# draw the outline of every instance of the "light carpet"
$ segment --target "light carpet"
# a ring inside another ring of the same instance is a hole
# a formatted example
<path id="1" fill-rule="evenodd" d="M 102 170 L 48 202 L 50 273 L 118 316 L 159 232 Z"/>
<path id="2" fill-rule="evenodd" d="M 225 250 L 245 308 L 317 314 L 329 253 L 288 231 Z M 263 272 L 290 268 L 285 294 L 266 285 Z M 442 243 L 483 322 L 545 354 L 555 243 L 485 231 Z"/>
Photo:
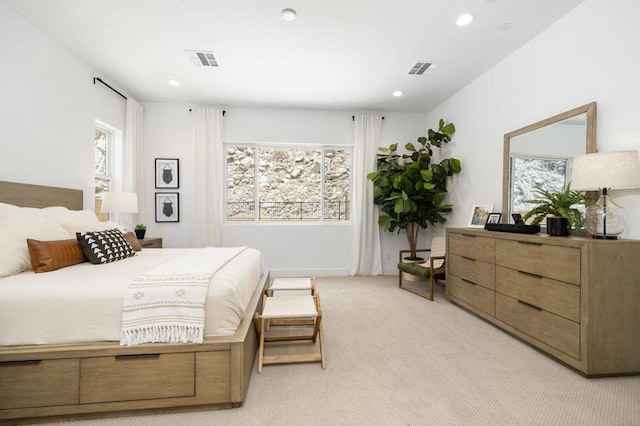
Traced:
<path id="1" fill-rule="evenodd" d="M 587 379 L 484 321 L 447 301 L 442 287 L 437 286 L 435 300 L 431 302 L 397 287 L 397 277 L 381 277 L 319 278 L 317 284 L 322 303 L 327 370 L 322 370 L 319 363 L 266 366 L 260 375 L 255 365 L 246 399 L 242 406 L 235 409 L 82 421 L 73 423 L 93 426 L 112 425 L 411 425 L 640 425 L 640 377 L 623 377 Z"/>

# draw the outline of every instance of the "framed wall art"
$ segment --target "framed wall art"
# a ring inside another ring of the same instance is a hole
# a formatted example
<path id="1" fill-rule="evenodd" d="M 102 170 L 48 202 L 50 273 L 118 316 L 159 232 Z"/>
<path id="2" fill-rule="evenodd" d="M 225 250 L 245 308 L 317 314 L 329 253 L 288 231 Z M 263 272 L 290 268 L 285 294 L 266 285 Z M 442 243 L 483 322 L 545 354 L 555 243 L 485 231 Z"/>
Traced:
<path id="1" fill-rule="evenodd" d="M 179 193 L 176 192 L 168 193 L 155 193 L 155 222 L 179 222 Z"/>
<path id="2" fill-rule="evenodd" d="M 160 189 L 175 189 L 179 188 L 179 159 L 159 158 L 155 158 L 155 188 Z"/>
<path id="3" fill-rule="evenodd" d="M 469 226 L 474 227 L 484 227 L 485 223 L 487 223 L 489 216 L 493 209 L 493 204 L 489 204 L 487 205 L 474 205 L 472 209 L 471 217 L 469 222 Z"/>

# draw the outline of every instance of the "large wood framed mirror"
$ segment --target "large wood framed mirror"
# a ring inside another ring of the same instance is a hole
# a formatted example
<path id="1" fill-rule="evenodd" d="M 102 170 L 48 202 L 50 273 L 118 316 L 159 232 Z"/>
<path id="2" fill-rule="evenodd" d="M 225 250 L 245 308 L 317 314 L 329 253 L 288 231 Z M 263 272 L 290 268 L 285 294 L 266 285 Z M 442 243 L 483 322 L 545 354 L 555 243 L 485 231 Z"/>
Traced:
<path id="1" fill-rule="evenodd" d="M 525 213 L 532 207 L 523 201 L 535 198 L 534 188 L 538 186 L 554 191 L 562 190 L 571 180 L 571 170 L 572 158 L 578 155 L 596 152 L 596 118 L 597 106 L 595 101 L 511 132 L 504 135 L 502 223 L 513 223 L 512 213 Z"/>

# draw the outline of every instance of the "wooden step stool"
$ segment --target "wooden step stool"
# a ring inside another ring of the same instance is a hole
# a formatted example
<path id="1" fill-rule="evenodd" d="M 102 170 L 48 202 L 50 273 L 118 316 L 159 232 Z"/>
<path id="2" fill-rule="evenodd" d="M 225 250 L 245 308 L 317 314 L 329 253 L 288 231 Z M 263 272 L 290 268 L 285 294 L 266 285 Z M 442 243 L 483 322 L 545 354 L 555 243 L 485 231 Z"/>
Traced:
<path id="1" fill-rule="evenodd" d="M 257 325 L 260 338 L 259 349 L 259 358 L 258 373 L 262 373 L 263 365 L 305 362 L 321 362 L 322 369 L 326 368 L 323 343 L 322 322 L 322 313 L 319 296 L 316 292 L 316 295 L 300 296 L 264 297 L 262 314 L 256 313 Z M 264 355 L 265 343 L 288 341 L 300 341 L 309 340 L 315 344 L 317 339 L 319 348 L 317 352 L 293 354 L 271 355 Z M 294 326 L 308 331 L 312 328 L 311 333 L 280 336 L 267 336 L 269 330 L 267 326 L 270 322 L 272 326 Z M 310 326 L 302 327 L 301 321 L 310 321 Z"/>

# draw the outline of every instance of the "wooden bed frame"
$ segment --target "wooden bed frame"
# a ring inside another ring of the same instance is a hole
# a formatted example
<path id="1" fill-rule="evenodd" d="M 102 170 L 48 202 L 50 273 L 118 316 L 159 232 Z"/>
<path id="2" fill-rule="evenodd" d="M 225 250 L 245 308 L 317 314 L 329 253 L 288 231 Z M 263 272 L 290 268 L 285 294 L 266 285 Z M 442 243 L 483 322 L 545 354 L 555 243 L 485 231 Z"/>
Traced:
<path id="1" fill-rule="evenodd" d="M 118 342 L 93 342 L 59 345 L 0 346 L 0 424 L 8 423 L 13 424 L 84 418 L 90 418 L 236 407 L 242 403 L 246 395 L 258 345 L 253 315 L 261 304 L 261 297 L 269 276 L 268 271 L 264 271 L 250 301 L 245 317 L 232 337 L 205 337 L 203 344 L 147 344 L 130 347 L 121 347 Z M 82 209 L 82 191 L 5 182 L 0 182 L 0 202 L 32 207 L 45 207 L 51 205 L 62 205 L 72 209 Z"/>

